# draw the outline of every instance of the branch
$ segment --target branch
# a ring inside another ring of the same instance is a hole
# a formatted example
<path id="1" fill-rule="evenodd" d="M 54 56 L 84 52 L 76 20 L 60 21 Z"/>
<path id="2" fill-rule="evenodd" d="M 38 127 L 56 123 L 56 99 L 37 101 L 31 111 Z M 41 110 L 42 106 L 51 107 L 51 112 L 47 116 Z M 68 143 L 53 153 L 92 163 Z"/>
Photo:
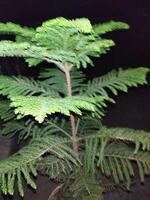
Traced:
<path id="1" fill-rule="evenodd" d="M 57 200 L 56 196 L 57 194 L 63 186 L 63 184 L 61 184 L 57 186 L 56 187 L 51 193 L 49 196 L 48 200 Z"/>

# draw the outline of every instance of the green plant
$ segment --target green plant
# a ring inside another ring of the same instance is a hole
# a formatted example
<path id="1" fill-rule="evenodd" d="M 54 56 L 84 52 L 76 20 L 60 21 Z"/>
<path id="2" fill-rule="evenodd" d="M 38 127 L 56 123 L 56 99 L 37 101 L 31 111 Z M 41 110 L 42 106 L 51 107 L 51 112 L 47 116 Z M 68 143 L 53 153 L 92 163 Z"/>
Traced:
<path id="1" fill-rule="evenodd" d="M 0 177 L 1 189 L 4 194 L 14 195 L 14 184 L 18 184 L 18 190 L 21 196 L 24 195 L 22 183 L 23 178 L 33 188 L 37 188 L 34 179 L 38 172 L 46 175 L 60 183 L 64 198 L 87 200 L 102 200 L 105 188 L 125 187 L 129 189 L 134 175 L 133 162 L 138 165 L 141 182 L 144 182 L 144 175 L 150 173 L 150 136 L 148 132 L 124 128 L 108 128 L 102 125 L 101 120 L 105 113 L 105 108 L 109 102 L 115 102 L 113 97 L 120 91 L 127 92 L 129 87 L 136 87 L 140 85 L 146 84 L 146 75 L 149 70 L 144 67 L 114 70 L 107 74 L 89 81 L 86 78 L 81 69 L 83 67 L 94 66 L 91 57 L 99 57 L 107 52 L 115 44 L 112 40 L 103 38 L 103 34 L 110 31 L 129 28 L 127 24 L 113 21 L 92 26 L 89 20 L 85 18 L 70 20 L 61 17 L 44 22 L 40 27 L 35 29 L 20 26 L 12 23 L 0 24 L 0 34 L 15 34 L 15 41 L 0 41 L 0 56 L 6 57 L 9 56 L 23 57 L 30 67 L 34 67 L 44 61 L 49 63 L 50 67 L 42 70 L 36 80 L 20 76 L 0 76 L 0 95 L 7 97 L 0 102 L 0 116 L 3 121 L 2 135 L 12 135 L 17 134 L 20 142 L 27 139 L 26 145 L 8 159 L 0 161 Z M 100 180 L 102 176 L 110 177 L 111 183 L 107 185 Z"/>

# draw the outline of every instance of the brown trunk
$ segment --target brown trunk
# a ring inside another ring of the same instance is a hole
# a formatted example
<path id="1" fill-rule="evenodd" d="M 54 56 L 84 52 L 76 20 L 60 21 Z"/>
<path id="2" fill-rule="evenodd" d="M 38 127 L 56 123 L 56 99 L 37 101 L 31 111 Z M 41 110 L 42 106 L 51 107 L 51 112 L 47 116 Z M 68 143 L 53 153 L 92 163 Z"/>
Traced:
<path id="1" fill-rule="evenodd" d="M 73 151 L 76 157 L 78 154 L 78 146 L 76 133 L 75 118 L 73 115 L 70 115 L 71 130 L 72 136 L 72 143 Z M 71 79 L 70 72 L 69 70 L 65 70 L 65 73 L 67 82 L 67 86 L 68 96 L 72 96 L 72 88 Z"/>

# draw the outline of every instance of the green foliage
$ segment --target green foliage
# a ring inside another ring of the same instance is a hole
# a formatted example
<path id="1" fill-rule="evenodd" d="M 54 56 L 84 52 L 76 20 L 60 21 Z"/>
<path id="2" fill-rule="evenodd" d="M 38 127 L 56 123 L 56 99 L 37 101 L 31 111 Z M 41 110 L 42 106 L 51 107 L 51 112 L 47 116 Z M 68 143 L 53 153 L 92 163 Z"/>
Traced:
<path id="1" fill-rule="evenodd" d="M 114 94 L 115 95 L 117 95 L 119 90 L 120 91 L 127 92 L 129 87 L 137 87 L 139 84 L 142 85 L 147 83 L 145 76 L 149 70 L 148 68 L 138 67 L 140 68 L 128 69 L 124 70 L 120 69 L 118 71 L 114 70 L 105 75 L 101 76 L 102 77 L 95 78 L 91 81 L 88 82 L 87 87 L 86 89 L 85 87 L 85 94 L 89 96 L 95 96 L 100 95 L 108 97 L 108 93 L 110 92 Z"/>
<path id="2" fill-rule="evenodd" d="M 116 30 L 127 29 L 129 29 L 129 25 L 125 23 L 121 22 L 111 21 L 109 22 L 107 22 L 99 24 L 94 25 L 94 30 L 97 34 L 101 35 L 106 33 L 109 32 Z"/>
<path id="3" fill-rule="evenodd" d="M 64 63 L 65 62 L 71 63 L 78 68 L 82 65 L 83 67 L 87 67 L 87 64 L 93 64 L 89 56 L 97 57 L 105 53 L 110 49 L 110 47 L 114 46 L 114 42 L 111 40 L 99 38 L 95 33 L 89 20 L 85 18 L 73 20 L 68 20 L 61 17 L 44 22 L 41 26 L 34 29 L 19 26 L 12 23 L 3 24 L 2 22 L 0 25 L 0 33 L 2 34 L 6 33 L 12 34 L 16 34 L 16 42 L 6 41 L 1 41 L 0 46 L 0 56 L 11 56 L 24 57 L 30 66 L 35 66 L 41 62 L 44 61 L 55 63 L 60 62 Z M 61 63 L 57 63 L 58 65 Z"/>
<path id="4" fill-rule="evenodd" d="M 140 178 L 141 182 L 144 182 L 144 174 L 148 175 L 149 173 L 150 175 L 150 153 L 148 152 L 138 151 L 136 155 L 134 152 L 134 149 L 124 144 L 121 144 L 113 143 L 109 145 L 108 145 L 105 151 L 104 159 L 101 166 L 100 167 L 103 173 L 108 176 L 112 176 L 116 184 L 117 183 L 118 184 L 120 182 L 126 182 L 127 186 L 128 190 L 129 189 L 131 184 L 131 180 L 134 175 L 135 174 L 133 164 L 132 166 L 132 161 L 133 161 L 137 164 Z"/>
<path id="5" fill-rule="evenodd" d="M 149 132 L 148 132 L 141 130 L 136 130 L 128 128 L 109 128 L 103 127 L 99 132 L 100 137 L 111 141 L 112 140 L 117 140 L 125 142 L 129 142 L 135 144 L 135 149 L 134 153 L 136 154 L 141 147 L 145 152 L 145 150 L 150 151 L 150 145 L 149 147 L 150 141 L 150 136 Z"/>
<path id="6" fill-rule="evenodd" d="M 60 93 L 60 94 L 67 95 L 67 84 L 65 74 L 61 71 L 55 68 L 47 68 L 39 74 L 39 79 L 42 79 L 43 83 L 47 84 L 56 91 Z M 82 71 L 78 70 L 74 68 L 73 69 L 70 73 L 71 73 L 72 85 L 72 93 L 75 94 L 79 94 L 80 90 L 86 86 L 86 78 Z"/>
<path id="7" fill-rule="evenodd" d="M 134 144 L 135 146 L 134 150 L 132 151 L 133 155 L 139 154 L 138 153 L 141 149 L 148 152 L 150 151 L 149 145 L 150 143 L 150 135 L 148 132 L 137 130 L 126 128 L 111 128 L 101 127 L 99 131 L 96 131 L 96 127 L 94 127 L 92 136 L 91 132 L 87 134 L 86 132 L 86 128 L 82 128 L 82 131 L 87 135 L 82 136 L 85 140 L 85 147 L 83 156 L 84 164 L 85 167 L 87 172 L 94 173 L 96 172 L 97 165 L 99 166 L 103 165 L 103 162 L 105 153 L 105 148 L 107 148 L 107 144 L 108 145 L 114 141 L 122 142 L 125 143 Z M 94 132 L 99 132 L 95 135 Z M 118 145 L 117 148 L 115 149 L 118 149 Z"/>
<path id="8" fill-rule="evenodd" d="M 44 83 L 39 81 L 35 81 L 35 80 L 24 77 L 19 77 L 11 76 L 13 77 L 5 76 L 1 75 L 0 78 L 0 94 L 4 96 L 9 96 L 7 97 L 22 95 L 35 95 L 37 94 L 43 96 L 48 96 L 57 97 L 59 96 L 57 92 L 52 89 L 50 89 L 48 85 L 44 84 Z"/>
<path id="9" fill-rule="evenodd" d="M 67 52 L 60 50 L 54 50 L 48 51 L 45 47 L 41 47 L 39 46 L 33 45 L 27 42 L 18 43 L 10 41 L 1 41 L 0 46 L 0 56 L 3 57 L 15 57 L 13 56 L 29 58 L 30 57 L 38 60 L 45 60 L 51 62 L 51 59 L 55 61 L 62 61 L 66 59 L 68 61 L 73 62 L 73 57 L 75 57 L 75 55 L 73 53 Z M 26 61 L 30 61 L 29 59 Z M 33 63 L 33 60 L 32 61 Z M 74 61 L 75 63 L 75 60 Z"/>
<path id="10" fill-rule="evenodd" d="M 90 33 L 92 30 L 92 26 L 90 22 L 87 18 L 82 18 L 73 20 L 69 20 L 62 17 L 57 17 L 59 18 L 49 20 L 43 23 L 41 27 L 37 28 L 37 32 L 41 32 L 43 33 L 46 29 L 46 31 L 50 31 L 48 30 L 54 27 L 55 29 L 58 26 L 59 27 L 71 29 L 70 31 L 77 31 L 85 33 Z"/>
<path id="11" fill-rule="evenodd" d="M 46 156 L 45 158 L 41 159 L 38 163 L 38 169 L 41 173 L 45 175 L 45 174 L 49 176 L 52 179 L 59 179 L 64 178 L 61 176 L 66 176 L 73 171 L 74 166 L 73 166 L 71 161 L 67 159 L 57 158 L 59 157 L 53 156 Z"/>
<path id="12" fill-rule="evenodd" d="M 35 32 L 33 28 L 23 27 L 20 26 L 20 25 L 9 22 L 8 23 L 4 24 L 6 23 L 0 23 L 0 34 L 13 34 L 19 36 L 21 36 L 27 38 L 32 38 Z"/>
<path id="13" fill-rule="evenodd" d="M 34 97 L 26 96 L 28 97 L 22 96 L 15 96 L 11 98 L 12 102 L 10 106 L 15 108 L 15 113 L 18 114 L 18 119 L 19 119 L 25 116 L 31 115 L 40 123 L 42 123 L 47 116 L 56 113 L 61 113 L 65 115 L 70 116 L 71 112 L 73 112 L 78 115 L 82 115 L 81 109 L 82 109 L 93 112 L 93 113 L 97 111 L 96 109 L 97 103 L 100 108 L 104 99 L 102 97 L 96 98 L 92 98 L 84 96 L 74 96 L 62 98 L 41 97 Z M 102 113 L 97 113 L 100 114 Z"/>
<path id="14" fill-rule="evenodd" d="M 0 103 L 0 117 L 3 121 L 7 121 L 12 119 L 15 118 L 15 115 L 13 110 L 11 109 L 9 105 L 10 105 L 10 101 L 8 100 L 1 100 Z"/>
<path id="15" fill-rule="evenodd" d="M 31 177 L 31 175 L 32 175 L 36 176 L 37 174 L 36 169 L 37 171 L 37 167 L 35 163 L 37 161 L 46 153 L 56 156 L 57 158 L 66 159 L 74 164 L 78 165 L 78 161 L 74 158 L 71 148 L 70 149 L 68 145 L 66 145 L 69 141 L 65 139 L 59 137 L 53 136 L 49 137 L 45 137 L 41 138 L 41 137 L 34 138 L 28 145 L 24 147 L 15 154 L 9 158 L 0 162 L 0 176 L 1 188 L 3 193 L 12 195 L 14 192 L 14 183 L 17 177 L 18 189 L 18 190 L 21 196 L 23 196 L 22 180 L 23 176 L 26 181 L 32 188 L 36 189 L 36 186 Z"/>
<path id="16" fill-rule="evenodd" d="M 7 137 L 12 137 L 17 134 L 19 143 L 25 142 L 26 145 L 21 145 L 16 153 L 4 160 L 0 161 L 0 185 L 3 193 L 13 195 L 15 184 L 18 186 L 19 195 L 23 196 L 24 194 L 22 182 L 26 182 L 31 187 L 35 189 L 36 185 L 33 178 L 39 173 L 49 176 L 50 180 L 55 180 L 63 186 L 61 198 L 68 199 L 67 194 L 70 199 L 79 200 L 102 200 L 105 189 L 107 184 L 102 183 L 103 176 L 111 178 L 111 182 L 106 188 L 113 189 L 123 185 L 129 190 L 135 172 L 133 162 L 137 165 L 141 182 L 144 182 L 144 175 L 150 174 L 150 136 L 148 132 L 140 130 L 135 130 L 127 128 L 108 128 L 102 124 L 101 120 L 105 113 L 105 108 L 110 101 L 114 102 L 114 97 L 119 91 L 126 92 L 131 87 L 147 84 L 146 76 L 150 69 L 144 67 L 113 70 L 113 71 L 89 81 L 84 74 L 81 67 L 85 68 L 89 66 L 93 66 L 92 57 L 99 57 L 107 52 L 115 43 L 110 39 L 103 38 L 104 34 L 113 30 L 128 29 L 128 25 L 122 22 L 110 22 L 94 25 L 86 18 L 70 20 L 61 17 L 44 22 L 41 26 L 35 28 L 24 27 L 9 22 L 5 24 L 0 22 L 0 34 L 11 34 L 15 36 L 15 41 L 5 40 L 0 41 L 0 57 L 23 57 L 29 66 L 36 66 L 44 61 L 50 64 L 46 69 L 41 68 L 39 75 L 34 79 L 21 76 L 0 76 L 0 95 L 4 98 L 0 102 L 0 116 L 2 123 L 1 134 Z"/>
<path id="17" fill-rule="evenodd" d="M 70 133 L 70 129 L 69 124 L 66 120 L 57 118 L 51 118 L 50 120 L 46 121 L 42 124 L 42 126 L 36 122 L 30 119 L 28 120 L 23 120 L 25 119 L 19 120 L 14 120 L 16 119 L 6 122 L 3 126 L 3 130 L 2 128 L 1 134 L 6 135 L 12 136 L 16 134 L 18 134 L 18 139 L 20 143 L 21 140 L 25 140 L 29 138 L 45 137 L 45 136 L 58 135 L 62 137 L 66 136 L 69 138 L 71 138 Z"/>
<path id="18" fill-rule="evenodd" d="M 100 182 L 97 180 L 95 176 L 91 176 L 90 174 L 86 173 L 81 169 L 78 170 L 70 177 L 74 180 L 70 186 L 70 189 L 73 194 L 73 198 L 76 200 L 81 200 L 79 199 L 86 200 L 101 200 L 103 199 L 102 195 L 103 189 Z"/>

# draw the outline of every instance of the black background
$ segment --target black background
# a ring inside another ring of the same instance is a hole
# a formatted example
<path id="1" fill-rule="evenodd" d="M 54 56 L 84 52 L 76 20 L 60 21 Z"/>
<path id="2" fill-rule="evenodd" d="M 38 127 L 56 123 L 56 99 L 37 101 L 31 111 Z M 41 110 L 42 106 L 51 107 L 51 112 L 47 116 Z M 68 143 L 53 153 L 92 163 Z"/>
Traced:
<path id="1" fill-rule="evenodd" d="M 112 19 L 127 22 L 130 26 L 130 30 L 126 31 L 118 31 L 107 35 L 108 38 L 113 38 L 115 41 L 117 46 L 112 49 L 109 53 L 98 60 L 95 59 L 96 67 L 88 70 L 87 73 L 88 77 L 91 78 L 96 75 L 104 74 L 113 68 L 123 67 L 124 68 L 142 66 L 150 66 L 150 0 L 82 0 L 19 0 L 0 0 L 0 21 L 5 23 L 9 21 L 29 26 L 35 26 L 40 25 L 42 21 L 55 17 L 62 16 L 67 18 L 88 17 L 92 22 L 92 23 L 108 21 Z M 150 131 L 150 85 L 130 90 L 128 94 L 121 93 L 116 99 L 116 105 L 110 105 L 107 111 L 108 115 L 104 118 L 104 123 L 110 126 L 115 126 L 128 127 Z M 108 194 L 105 198 L 114 200 L 121 199 L 149 200 L 150 193 L 149 188 L 150 184 L 150 180 L 147 179 L 146 184 L 142 187 L 139 183 L 130 194 L 124 194 L 121 196 L 115 193 Z M 9 59 L 0 59 L 0 68 L 2 73 L 7 73 L 11 74 L 21 72 L 28 74 L 28 75 L 33 74 L 33 70 L 25 68 L 23 61 L 14 59 L 13 62 Z M 32 195 L 29 193 L 25 200 L 38 199 L 40 195 Z M 39 181 L 39 187 L 43 186 L 44 183 Z M 43 200 L 47 199 L 44 195 L 40 199 Z M 50 187 L 49 185 L 45 183 L 45 188 Z M 19 64 L 19 69 L 15 67 L 16 64 Z M 42 191 L 46 194 L 46 189 Z M 40 196 L 42 196 L 41 192 Z"/>

